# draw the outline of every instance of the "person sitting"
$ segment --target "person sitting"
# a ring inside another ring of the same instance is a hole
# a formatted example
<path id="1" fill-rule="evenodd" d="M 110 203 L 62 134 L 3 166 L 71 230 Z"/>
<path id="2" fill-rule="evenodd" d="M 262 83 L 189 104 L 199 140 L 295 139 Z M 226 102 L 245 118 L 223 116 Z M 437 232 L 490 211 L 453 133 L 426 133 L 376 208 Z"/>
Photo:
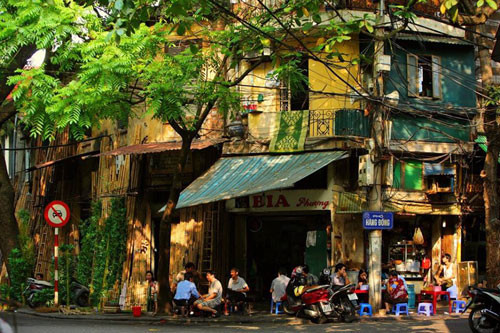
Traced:
<path id="1" fill-rule="evenodd" d="M 238 305 L 246 301 L 246 294 L 249 290 L 249 287 L 244 279 L 239 276 L 239 268 L 232 268 L 230 272 L 231 276 L 228 282 L 226 297 L 226 309 L 225 314 L 228 315 L 227 309 L 231 304 L 235 304 L 235 311 L 238 311 Z"/>
<path id="2" fill-rule="evenodd" d="M 171 291 L 175 294 L 176 286 L 177 288 L 178 283 L 184 280 L 184 275 L 188 272 L 192 273 L 193 279 L 193 284 L 194 282 L 196 286 L 198 289 L 200 280 L 200 275 L 198 271 L 197 272 L 196 267 L 193 262 L 189 262 L 185 264 L 184 269 L 178 273 L 172 283 L 171 287 Z"/>
<path id="3" fill-rule="evenodd" d="M 184 280 L 177 284 L 176 292 L 173 301 L 176 306 L 180 307 L 182 316 L 186 316 L 186 310 L 189 310 L 190 307 L 200 296 L 194 283 L 193 282 L 193 274 L 190 272 L 186 272 L 184 275 Z"/>
<path id="4" fill-rule="evenodd" d="M 453 263 L 451 261 L 451 254 L 445 254 L 442 259 L 443 266 L 442 264 L 434 277 L 436 281 L 437 285 L 442 286 L 444 290 L 449 288 L 456 284 L 456 275 Z"/>
<path id="5" fill-rule="evenodd" d="M 360 269 L 358 273 L 358 281 L 356 287 L 356 289 L 362 289 L 360 288 L 364 285 L 368 285 L 368 278 L 367 271 L 363 269 Z"/>
<path id="6" fill-rule="evenodd" d="M 211 312 L 212 317 L 219 317 L 219 312 L 215 308 L 221 304 L 222 298 L 223 289 L 221 284 L 219 280 L 217 280 L 215 276 L 215 272 L 209 270 L 206 274 L 206 278 L 210 284 L 209 283 L 209 287 L 208 294 L 201 296 L 198 300 L 193 303 L 199 310 L 207 312 Z"/>
<path id="7" fill-rule="evenodd" d="M 350 283 L 350 282 L 347 275 L 346 269 L 346 265 L 341 263 L 340 263 L 335 266 L 334 274 L 332 279 L 332 283 L 334 287 L 335 286 L 341 287 L 346 285 Z"/>
<path id="8" fill-rule="evenodd" d="M 277 276 L 271 283 L 270 292 L 272 294 L 272 298 L 274 302 L 280 302 L 282 297 L 284 296 L 286 292 L 286 288 L 290 280 L 291 279 L 286 276 L 286 273 L 284 269 L 279 269 Z"/>
<path id="9" fill-rule="evenodd" d="M 303 268 L 303 273 L 306 278 L 307 282 L 307 286 L 311 286 L 316 285 L 319 283 L 319 279 L 314 274 L 310 273 L 310 270 L 308 265 L 304 265 Z"/>
<path id="10" fill-rule="evenodd" d="M 44 276 L 43 275 L 42 273 L 36 273 L 35 275 L 35 279 L 38 280 L 43 281 Z"/>
<path id="11" fill-rule="evenodd" d="M 386 291 L 383 294 L 383 298 L 385 305 L 386 311 L 390 312 L 391 308 L 394 304 L 403 303 L 408 303 L 408 295 L 407 291 L 404 281 L 398 277 L 398 273 L 395 271 L 391 271 L 389 274 L 389 279 L 387 283 Z"/>

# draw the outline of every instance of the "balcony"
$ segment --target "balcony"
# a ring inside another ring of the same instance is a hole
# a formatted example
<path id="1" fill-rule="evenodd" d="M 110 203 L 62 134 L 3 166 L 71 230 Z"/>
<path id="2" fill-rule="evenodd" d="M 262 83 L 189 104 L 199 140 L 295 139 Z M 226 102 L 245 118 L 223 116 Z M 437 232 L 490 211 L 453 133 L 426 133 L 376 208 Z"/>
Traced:
<path id="1" fill-rule="evenodd" d="M 363 115 L 363 110 L 353 109 L 340 109 L 336 110 L 311 110 L 309 113 L 309 137 L 322 137 L 345 136 L 370 137 L 370 118 Z"/>

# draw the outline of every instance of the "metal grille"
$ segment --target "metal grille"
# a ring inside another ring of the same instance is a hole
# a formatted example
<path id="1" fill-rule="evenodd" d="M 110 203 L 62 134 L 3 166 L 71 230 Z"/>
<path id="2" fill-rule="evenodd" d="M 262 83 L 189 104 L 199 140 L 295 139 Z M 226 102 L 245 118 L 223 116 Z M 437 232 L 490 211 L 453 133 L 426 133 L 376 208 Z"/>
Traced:
<path id="1" fill-rule="evenodd" d="M 333 136 L 334 134 L 335 110 L 326 110 L 312 111 L 312 109 L 309 113 L 309 136 L 312 137 Z"/>

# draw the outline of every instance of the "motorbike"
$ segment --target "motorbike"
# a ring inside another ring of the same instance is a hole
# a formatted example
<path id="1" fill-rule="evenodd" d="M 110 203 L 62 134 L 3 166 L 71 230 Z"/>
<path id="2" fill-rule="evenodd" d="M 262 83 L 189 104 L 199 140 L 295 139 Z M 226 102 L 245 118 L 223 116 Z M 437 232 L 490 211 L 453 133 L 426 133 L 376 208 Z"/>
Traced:
<path id="1" fill-rule="evenodd" d="M 484 333 L 489 332 L 496 333 L 500 332 L 500 284 L 497 289 L 491 289 L 470 287 L 469 294 L 471 297 L 468 302 L 463 313 L 467 312 L 467 309 L 471 308 L 468 321 L 470 329 L 475 333 Z"/>
<path id="2" fill-rule="evenodd" d="M 33 308 L 43 305 L 40 302 L 35 300 L 35 295 L 43 290 L 48 289 L 52 289 L 55 287 L 49 282 L 32 278 L 27 278 L 27 286 L 23 293 L 28 305 Z M 89 305 L 89 296 L 90 292 L 88 288 L 74 279 L 73 278 L 70 284 L 70 289 L 71 301 L 80 307 L 84 307 Z"/>
<path id="3" fill-rule="evenodd" d="M 315 323 L 322 324 L 328 321 L 341 321 L 350 322 L 356 319 L 356 308 L 359 307 L 356 294 L 351 292 L 355 285 L 351 284 L 341 287 L 337 287 L 330 285 L 320 285 L 309 288 L 301 294 L 299 299 L 294 299 L 286 294 L 281 299 L 284 312 L 290 315 L 295 315 L 301 312 Z"/>

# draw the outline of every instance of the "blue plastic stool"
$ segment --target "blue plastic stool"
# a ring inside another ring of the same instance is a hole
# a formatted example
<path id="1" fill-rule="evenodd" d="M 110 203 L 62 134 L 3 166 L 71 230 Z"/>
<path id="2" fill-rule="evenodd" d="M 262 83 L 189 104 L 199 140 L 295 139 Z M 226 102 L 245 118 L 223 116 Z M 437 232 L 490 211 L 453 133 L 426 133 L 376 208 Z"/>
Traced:
<path id="1" fill-rule="evenodd" d="M 403 314 L 409 315 L 408 308 L 408 303 L 398 303 L 393 306 L 392 311 L 396 316 Z"/>
<path id="2" fill-rule="evenodd" d="M 272 315 L 274 310 L 275 314 L 279 314 L 284 313 L 284 311 L 280 311 L 279 308 L 282 304 L 282 302 L 274 302 L 272 298 L 271 299 L 271 307 L 270 312 Z"/>
<path id="3" fill-rule="evenodd" d="M 457 313 L 461 313 L 465 310 L 466 304 L 466 302 L 461 300 L 454 300 L 452 303 L 452 312 Z"/>
<path id="4" fill-rule="evenodd" d="M 360 316 L 367 315 L 371 317 L 372 315 L 372 306 L 370 304 L 366 303 L 359 303 L 360 307 L 359 314 Z"/>
<path id="5" fill-rule="evenodd" d="M 427 316 L 432 316 L 433 314 L 433 304 L 431 303 L 419 303 L 418 308 L 417 314 L 424 314 Z"/>

